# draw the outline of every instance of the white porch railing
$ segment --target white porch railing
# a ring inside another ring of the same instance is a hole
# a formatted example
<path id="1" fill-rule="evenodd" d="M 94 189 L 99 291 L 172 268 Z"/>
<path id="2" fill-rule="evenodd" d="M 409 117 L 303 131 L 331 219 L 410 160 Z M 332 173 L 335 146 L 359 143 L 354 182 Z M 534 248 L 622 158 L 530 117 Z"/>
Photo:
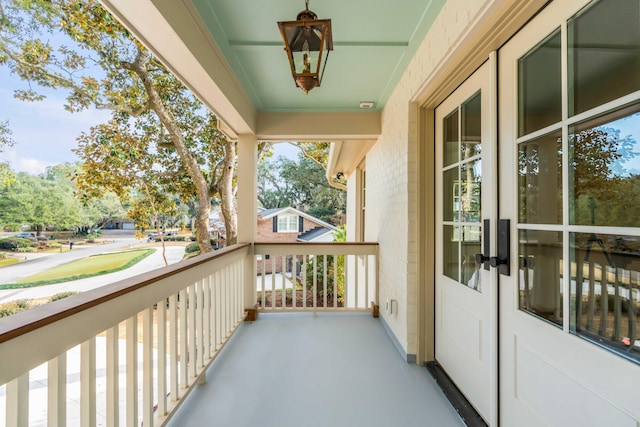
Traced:
<path id="1" fill-rule="evenodd" d="M 168 267 L 48 304 L 0 320 L 0 384 L 5 384 L 4 420 L 7 427 L 34 425 L 63 426 L 67 425 L 96 426 L 99 407 L 106 426 L 143 426 L 161 425 L 167 420 L 196 383 L 204 379 L 204 371 L 245 316 L 245 270 L 254 259 L 250 243 L 231 247 Z M 73 406 L 67 397 L 68 383 L 75 380 L 67 371 L 67 357 L 77 357 L 67 351 L 80 345 L 79 369 L 80 397 L 79 414 L 67 414 Z M 30 371 L 44 363 L 48 364 L 45 375 L 46 380 L 36 384 L 30 377 Z M 34 402 L 34 389 L 46 387 L 46 402 Z M 96 354 L 96 340 L 106 340 L 106 354 Z M 30 405 L 40 407 L 39 411 L 30 411 Z M 126 372 L 120 373 L 120 365 L 125 365 Z M 139 378 L 139 365 L 143 372 Z"/>
<path id="2" fill-rule="evenodd" d="M 99 423 L 108 426 L 151 426 L 165 424 L 196 384 L 203 381 L 206 369 L 246 315 L 244 307 L 252 307 L 257 295 L 263 311 L 324 310 L 367 311 L 372 303 L 378 304 L 378 244 L 301 244 L 239 244 L 171 266 L 35 308 L 0 320 L 0 423 L 8 427 L 34 425 L 64 426 L 69 425 L 94 426 Z M 249 274 L 256 267 L 263 269 L 268 267 L 270 274 L 287 279 L 279 284 L 272 280 L 270 290 L 266 289 L 267 274 L 261 274 L 257 280 Z"/>
<path id="3" fill-rule="evenodd" d="M 326 310 L 345 311 L 370 311 L 372 303 L 378 306 L 378 243 L 256 243 L 253 248 L 256 256 L 257 284 L 257 302 L 261 311 L 322 311 Z"/>

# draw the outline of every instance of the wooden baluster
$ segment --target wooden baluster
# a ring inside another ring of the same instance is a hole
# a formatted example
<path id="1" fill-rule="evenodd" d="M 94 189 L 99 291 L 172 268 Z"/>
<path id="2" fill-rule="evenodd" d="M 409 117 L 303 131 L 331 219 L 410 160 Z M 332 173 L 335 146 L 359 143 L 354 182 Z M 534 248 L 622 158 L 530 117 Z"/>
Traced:
<path id="1" fill-rule="evenodd" d="M 187 326 L 188 298 L 186 289 L 182 289 L 179 294 L 179 301 L 180 305 L 179 310 L 179 316 L 180 320 L 179 327 L 179 340 L 180 362 L 180 374 L 179 382 L 181 390 L 187 389 L 190 383 L 188 376 L 188 368 L 189 358 L 188 349 Z"/>
<path id="2" fill-rule="evenodd" d="M 138 374 L 137 337 L 138 329 L 137 314 L 126 320 L 126 425 L 129 427 L 138 427 L 139 423 L 138 416 Z"/>
<path id="3" fill-rule="evenodd" d="M 606 265 L 601 265 L 601 282 L 600 280 L 601 288 L 601 293 L 600 291 L 601 298 L 600 302 L 601 316 L 598 334 L 601 336 L 606 336 L 608 324 L 608 276 L 608 269 Z"/>
<path id="4" fill-rule="evenodd" d="M 142 396 L 142 404 L 143 426 L 153 426 L 154 403 L 153 380 L 153 306 L 143 311 L 142 316 L 142 351 L 143 373 Z"/>
<path id="5" fill-rule="evenodd" d="M 170 395 L 173 402 L 177 401 L 179 397 L 179 392 L 178 369 L 180 363 L 178 347 L 178 299 L 176 294 L 169 296 L 169 356 L 170 386 L 171 390 Z"/>
<path id="6" fill-rule="evenodd" d="M 6 427 L 21 427 L 29 425 L 29 374 L 27 371 L 26 373 L 8 383 L 6 387 Z"/>
<path id="7" fill-rule="evenodd" d="M 158 401 L 157 416 L 164 417 L 167 413 L 167 347 L 166 343 L 167 325 L 167 300 L 163 300 L 157 304 L 157 321 L 156 325 L 157 331 L 157 403 Z"/>
<path id="8" fill-rule="evenodd" d="M 204 334 L 204 341 L 203 345 L 204 349 L 204 357 L 207 361 L 211 359 L 212 355 L 211 346 L 211 275 L 209 275 L 203 280 L 204 290 L 203 312 L 204 314 L 203 318 Z"/>
<path id="9" fill-rule="evenodd" d="M 318 257 L 317 255 L 313 257 L 313 309 L 317 308 L 317 285 L 318 287 L 317 278 L 317 261 Z"/>
<path id="10" fill-rule="evenodd" d="M 106 406 L 107 410 L 106 415 L 106 423 L 108 427 L 116 427 L 120 425 L 119 414 L 119 326 L 117 325 L 106 331 Z M 49 425 L 57 425 L 50 422 Z"/>
<path id="11" fill-rule="evenodd" d="M 328 268 L 328 255 L 324 255 L 323 258 L 323 308 L 327 308 L 327 300 L 329 283 L 328 282 L 328 273 L 327 275 Z"/>
<path id="12" fill-rule="evenodd" d="M 588 274 L 589 280 L 589 285 L 588 308 L 587 318 L 586 325 L 586 329 L 593 332 L 593 327 L 596 310 L 595 305 L 596 307 L 595 276 L 595 265 L 593 262 L 589 262 L 588 265 L 589 270 Z"/>
<path id="13" fill-rule="evenodd" d="M 196 350 L 196 284 L 189 285 L 187 292 L 188 320 L 187 332 L 188 334 L 188 355 L 187 360 L 189 380 L 189 384 L 192 384 L 192 379 L 196 377 L 196 369 L 198 361 Z"/>
<path id="14" fill-rule="evenodd" d="M 576 295 L 575 299 L 576 321 L 576 330 L 579 331 L 582 329 L 582 321 L 583 315 L 582 311 L 583 301 L 583 282 L 584 278 L 583 269 L 583 264 L 580 260 L 575 263 L 576 273 Z"/>
<path id="15" fill-rule="evenodd" d="M 66 426 L 66 394 L 67 382 L 66 378 L 67 374 L 67 358 L 66 351 L 57 357 L 48 362 L 47 392 L 48 392 L 47 420 L 49 426 Z"/>
<path id="16" fill-rule="evenodd" d="M 639 280 L 638 282 L 639 275 L 638 271 L 629 271 L 629 282 L 628 317 L 628 327 L 630 344 L 632 347 L 637 339 L 636 333 L 637 334 L 636 326 L 637 324 L 637 301 L 634 297 L 634 288 L 633 284 L 635 283 L 636 289 L 639 285 Z"/>

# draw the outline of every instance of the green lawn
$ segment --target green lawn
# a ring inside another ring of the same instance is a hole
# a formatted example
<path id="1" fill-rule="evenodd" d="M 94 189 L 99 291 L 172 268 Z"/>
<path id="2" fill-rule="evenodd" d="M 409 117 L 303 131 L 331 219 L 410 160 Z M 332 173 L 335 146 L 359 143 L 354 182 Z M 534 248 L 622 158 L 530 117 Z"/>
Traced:
<path id="1" fill-rule="evenodd" d="M 20 279 L 17 283 L 4 284 L 0 285 L 0 289 L 6 289 L 19 288 L 51 284 L 91 277 L 123 270 L 132 266 L 148 256 L 155 252 L 155 249 L 140 249 L 135 250 L 96 255 L 65 264 L 49 270 L 30 276 Z"/>
<path id="2" fill-rule="evenodd" d="M 18 263 L 20 262 L 20 260 L 16 258 L 7 258 L 3 259 L 0 259 L 0 267 L 2 267 Z"/>

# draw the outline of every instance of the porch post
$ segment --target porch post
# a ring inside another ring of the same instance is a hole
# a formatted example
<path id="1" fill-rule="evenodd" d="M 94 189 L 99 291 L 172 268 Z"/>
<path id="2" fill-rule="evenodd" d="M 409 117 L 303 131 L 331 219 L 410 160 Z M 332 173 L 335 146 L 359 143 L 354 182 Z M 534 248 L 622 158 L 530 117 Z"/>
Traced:
<path id="1" fill-rule="evenodd" d="M 252 242 L 256 239 L 257 230 L 257 150 L 258 142 L 256 136 L 252 134 L 240 134 L 238 138 L 237 194 L 238 212 L 238 243 Z M 256 267 L 254 258 L 252 253 L 250 259 L 245 262 L 244 275 L 244 303 L 245 309 L 253 309 L 256 303 Z"/>

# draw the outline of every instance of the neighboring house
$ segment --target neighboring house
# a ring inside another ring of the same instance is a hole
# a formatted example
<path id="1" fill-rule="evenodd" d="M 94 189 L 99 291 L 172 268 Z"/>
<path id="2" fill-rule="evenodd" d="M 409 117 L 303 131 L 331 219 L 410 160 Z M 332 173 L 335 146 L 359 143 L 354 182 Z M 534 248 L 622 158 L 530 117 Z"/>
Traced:
<path id="1" fill-rule="evenodd" d="M 292 207 L 268 209 L 258 211 L 257 242 L 288 242 L 290 243 L 298 241 L 303 242 L 333 242 L 333 234 L 337 229 L 332 225 Z"/>
<path id="2" fill-rule="evenodd" d="M 128 218 L 112 218 L 104 224 L 102 228 L 108 230 L 113 229 L 118 230 L 122 229 L 123 230 L 135 230 L 135 222 Z"/>
<path id="3" fill-rule="evenodd" d="M 286 208 L 258 209 L 256 242 L 270 243 L 321 242 L 332 242 L 334 238 L 333 234 L 337 229 L 332 225 L 292 207 L 284 207 Z M 268 274 L 272 272 L 279 273 L 283 271 L 282 260 L 280 256 L 266 260 L 258 259 L 257 268 L 258 274 Z M 291 272 L 293 266 L 292 257 L 286 257 L 284 272 Z"/>

